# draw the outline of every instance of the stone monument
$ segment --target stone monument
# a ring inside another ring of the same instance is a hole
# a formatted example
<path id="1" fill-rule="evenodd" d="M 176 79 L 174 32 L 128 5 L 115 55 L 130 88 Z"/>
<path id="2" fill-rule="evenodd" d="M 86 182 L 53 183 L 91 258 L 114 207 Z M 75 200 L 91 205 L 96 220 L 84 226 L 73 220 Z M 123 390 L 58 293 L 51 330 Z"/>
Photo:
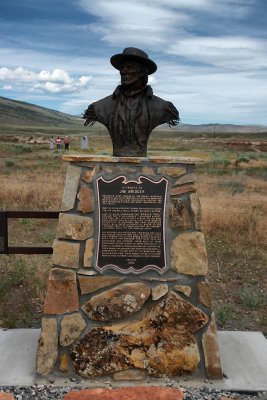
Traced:
<path id="1" fill-rule="evenodd" d="M 56 237 L 53 246 L 53 266 L 50 273 L 36 360 L 37 372 L 43 376 L 54 373 L 73 374 L 89 379 L 108 375 L 117 381 L 145 379 L 150 376 L 155 378 L 188 376 L 221 380 L 222 376 L 215 319 L 212 309 L 210 287 L 206 277 L 208 266 L 204 236 L 202 230 L 201 210 L 195 180 L 194 167 L 198 159 L 183 157 L 144 157 L 155 110 L 149 106 L 147 93 L 150 89 L 137 86 L 138 100 L 120 98 L 133 90 L 132 84 L 138 81 L 144 70 L 130 63 L 124 55 L 130 56 L 131 63 L 141 59 L 149 74 L 154 72 L 156 67 L 146 54 L 137 49 L 128 48 L 121 54 L 111 58 L 112 65 L 120 69 L 123 87 L 119 89 L 119 93 L 91 105 L 85 113 L 86 123 L 97 121 L 106 124 L 113 142 L 114 156 L 68 155 L 62 156 L 69 164 Z M 168 115 L 164 122 L 178 122 L 178 113 L 174 106 L 157 97 L 154 102 L 162 107 L 158 122 Z M 115 107 L 109 115 L 111 101 Z M 165 113 L 165 109 L 172 110 L 172 114 Z M 105 122 L 102 114 L 107 109 Z M 127 75 L 129 71 L 133 72 L 132 77 Z M 129 70 L 124 75 L 124 68 Z"/>
<path id="2" fill-rule="evenodd" d="M 81 149 L 84 150 L 88 149 L 88 138 L 87 136 L 83 136 L 81 139 Z"/>

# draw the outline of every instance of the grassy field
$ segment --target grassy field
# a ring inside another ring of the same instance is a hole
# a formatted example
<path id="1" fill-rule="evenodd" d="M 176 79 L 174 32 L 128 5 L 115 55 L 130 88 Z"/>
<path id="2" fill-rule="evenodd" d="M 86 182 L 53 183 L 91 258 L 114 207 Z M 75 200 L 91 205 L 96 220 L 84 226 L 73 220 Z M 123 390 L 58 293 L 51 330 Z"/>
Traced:
<path id="1" fill-rule="evenodd" d="M 215 138 L 210 134 L 199 134 L 177 133 L 155 132 L 150 139 L 148 150 L 149 155 L 192 156 L 204 160 L 197 167 L 198 185 L 203 213 L 203 221 L 209 259 L 209 278 L 212 288 L 214 305 L 219 329 L 238 330 L 258 330 L 267 335 L 267 275 L 266 271 L 267 189 L 267 166 L 266 139 L 262 136 L 222 134 L 217 133 Z M 39 129 L 37 133 L 33 130 L 20 137 L 21 132 L 16 131 L 16 136 L 8 134 L 0 135 L 0 176 L 1 182 L 0 209 L 59 210 L 64 188 L 67 164 L 60 159 L 64 151 L 48 151 L 49 132 Z M 8 328 L 34 326 L 39 326 L 49 270 L 52 264 L 51 257 L 47 255 L 16 255 L 10 256 L 0 255 L 0 326 Z M 55 234 L 57 220 L 44 220 L 20 219 L 9 221 L 9 245 L 51 245 Z M 98 127 L 87 129 L 89 148 L 85 153 L 98 154 L 112 154 L 111 143 L 104 130 Z M 70 135 L 70 153 L 83 153 L 80 148 L 81 137 L 84 133 Z"/>

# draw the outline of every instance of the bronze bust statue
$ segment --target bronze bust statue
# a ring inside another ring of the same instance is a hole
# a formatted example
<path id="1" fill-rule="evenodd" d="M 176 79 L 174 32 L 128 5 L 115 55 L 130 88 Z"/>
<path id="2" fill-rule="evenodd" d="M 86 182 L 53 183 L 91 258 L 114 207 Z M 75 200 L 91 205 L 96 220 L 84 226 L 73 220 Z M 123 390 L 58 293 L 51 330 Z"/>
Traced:
<path id="1" fill-rule="evenodd" d="M 86 121 L 84 125 L 92 125 L 97 121 L 106 126 L 112 139 L 114 156 L 138 156 L 145 157 L 147 153 L 147 144 L 151 131 L 160 124 L 167 123 L 174 126 L 179 122 L 179 113 L 173 104 L 153 95 L 152 88 L 147 84 L 148 80 L 148 75 L 152 74 L 157 70 L 157 66 L 148 56 L 145 52 L 139 49 L 130 47 L 124 49 L 122 54 L 117 54 L 111 57 L 110 61 L 113 66 L 120 71 L 121 79 L 121 84 L 115 90 L 112 95 L 91 104 L 84 113 L 83 117 Z"/>

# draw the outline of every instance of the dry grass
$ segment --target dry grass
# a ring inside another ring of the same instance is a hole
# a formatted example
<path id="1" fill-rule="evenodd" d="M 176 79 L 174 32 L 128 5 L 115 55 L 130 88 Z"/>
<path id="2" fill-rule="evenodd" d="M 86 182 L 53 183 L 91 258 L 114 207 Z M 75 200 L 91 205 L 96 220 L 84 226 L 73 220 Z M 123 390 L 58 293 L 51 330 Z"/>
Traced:
<path id="1" fill-rule="evenodd" d="M 267 189 L 267 183 L 258 179 L 247 178 L 245 182 L 241 182 L 244 189 L 243 193 L 238 193 L 234 195 L 231 194 L 231 187 L 229 183 L 235 182 L 239 183 L 239 180 L 230 180 L 222 177 L 210 178 L 206 176 L 201 176 L 199 180 L 199 191 L 202 207 L 204 231 L 205 234 L 213 235 L 218 238 L 224 233 L 228 233 L 235 242 L 245 241 L 253 245 L 262 245 L 266 244 L 267 230 L 267 201 L 266 197 Z"/>
<path id="2" fill-rule="evenodd" d="M 65 171 L 61 171 L 61 173 L 57 174 L 55 169 L 55 173 L 29 174 L 21 173 L 17 172 L 11 176 L 1 176 L 1 192 L 0 205 L 2 209 L 52 210 L 57 210 L 60 208 L 65 182 Z"/>
<path id="3" fill-rule="evenodd" d="M 238 200 L 238 198 L 233 199 L 216 197 L 212 198 L 202 197 L 201 201 L 202 205 L 204 233 L 217 236 L 218 237 L 223 232 L 231 232 L 231 238 L 237 242 L 245 239 L 252 244 L 263 244 L 266 242 L 267 232 L 267 202 L 264 207 L 260 202 L 256 202 L 252 205 L 246 201 Z"/>

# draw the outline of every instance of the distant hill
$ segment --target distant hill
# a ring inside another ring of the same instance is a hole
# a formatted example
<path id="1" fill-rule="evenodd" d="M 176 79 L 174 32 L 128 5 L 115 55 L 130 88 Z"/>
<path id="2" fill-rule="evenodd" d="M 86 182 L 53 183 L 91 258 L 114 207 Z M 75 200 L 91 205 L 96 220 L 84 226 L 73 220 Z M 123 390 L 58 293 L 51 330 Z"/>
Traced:
<path id="1" fill-rule="evenodd" d="M 87 134 L 93 130 L 97 130 L 99 134 L 107 130 L 102 125 L 97 123 L 91 128 L 85 128 L 83 125 L 84 121 L 80 118 L 25 102 L 18 101 L 6 98 L 0 96 L 0 125 L 1 129 L 0 133 L 24 134 L 25 132 L 36 131 L 36 126 L 40 133 L 58 132 L 59 134 L 63 129 L 66 133 L 70 132 L 75 133 Z M 172 127 L 171 130 L 174 134 L 177 131 L 181 132 L 204 133 L 225 133 L 261 134 L 261 138 L 267 131 L 267 126 L 257 125 L 243 125 L 221 124 L 213 124 L 193 125 L 180 123 L 176 127 Z M 170 130 L 167 123 L 156 128 L 156 130 Z"/>
<path id="2" fill-rule="evenodd" d="M 171 130 L 174 130 L 182 132 L 187 132 L 210 133 L 238 133 L 266 133 L 267 136 L 267 126 L 259 125 L 245 125 L 223 124 L 207 124 L 197 125 L 185 124 L 179 123 L 177 126 L 171 127 Z M 156 129 L 169 129 L 168 124 L 164 124 Z"/>
<path id="3" fill-rule="evenodd" d="M 76 117 L 63 113 L 53 110 L 49 109 L 25 102 L 18 101 L 6 98 L 0 96 L 0 125 L 26 126 L 45 127 L 53 127 L 60 128 L 69 127 L 80 126 L 84 123 L 81 118 Z"/>

